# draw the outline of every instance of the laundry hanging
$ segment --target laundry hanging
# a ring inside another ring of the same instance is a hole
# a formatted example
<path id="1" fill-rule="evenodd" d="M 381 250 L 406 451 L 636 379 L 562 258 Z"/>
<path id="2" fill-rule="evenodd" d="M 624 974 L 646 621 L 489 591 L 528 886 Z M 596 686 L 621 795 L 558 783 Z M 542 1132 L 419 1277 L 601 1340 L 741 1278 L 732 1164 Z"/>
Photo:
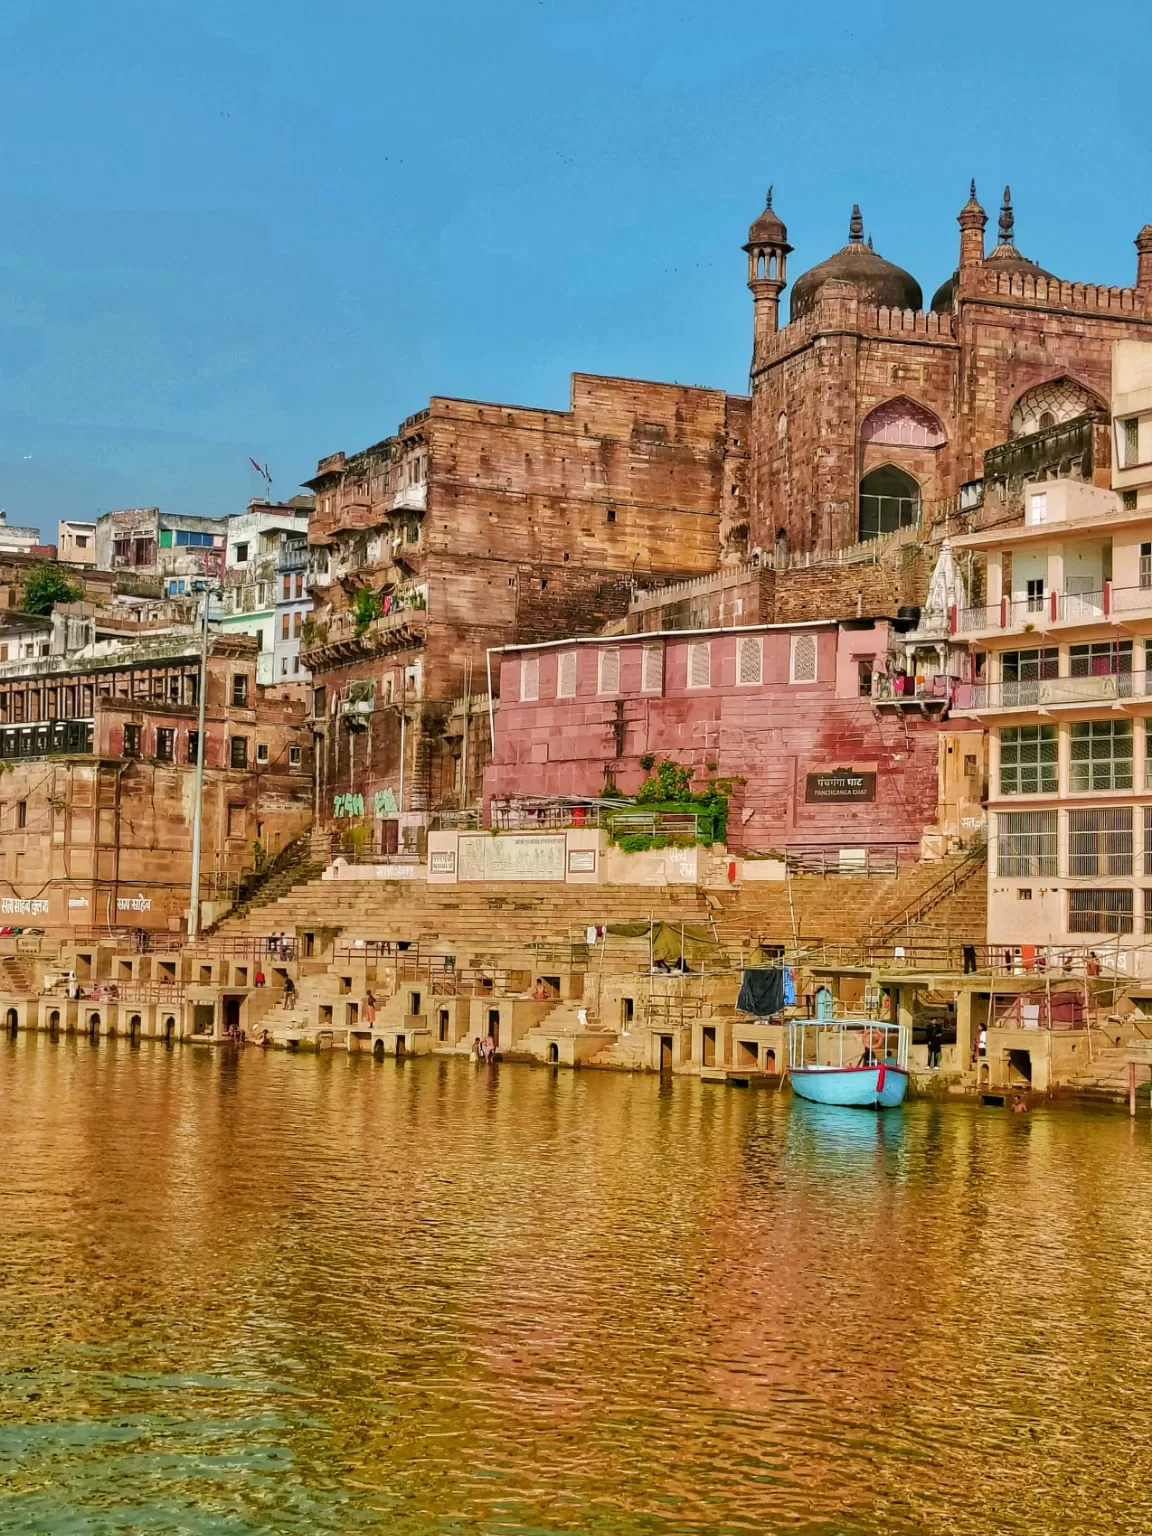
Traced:
<path id="1" fill-rule="evenodd" d="M 778 967 L 746 969 L 743 973 L 742 982 L 736 1006 L 738 1011 L 759 1018 L 767 1018 L 779 1013 L 785 1005 L 784 971 Z"/>

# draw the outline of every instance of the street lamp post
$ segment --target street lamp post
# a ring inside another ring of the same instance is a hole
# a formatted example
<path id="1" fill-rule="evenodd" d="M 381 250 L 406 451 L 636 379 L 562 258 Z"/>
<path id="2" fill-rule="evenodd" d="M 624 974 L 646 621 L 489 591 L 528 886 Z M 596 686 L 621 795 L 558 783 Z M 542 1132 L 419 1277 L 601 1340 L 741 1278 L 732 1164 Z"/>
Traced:
<path id="1" fill-rule="evenodd" d="M 205 739 L 209 616 L 211 592 L 206 583 L 203 602 L 201 648 L 198 690 L 198 718 L 197 751 L 194 795 L 191 885 L 191 901 L 188 924 L 189 941 L 196 941 L 199 929 L 200 883 L 203 812 L 203 790 L 206 743 Z"/>

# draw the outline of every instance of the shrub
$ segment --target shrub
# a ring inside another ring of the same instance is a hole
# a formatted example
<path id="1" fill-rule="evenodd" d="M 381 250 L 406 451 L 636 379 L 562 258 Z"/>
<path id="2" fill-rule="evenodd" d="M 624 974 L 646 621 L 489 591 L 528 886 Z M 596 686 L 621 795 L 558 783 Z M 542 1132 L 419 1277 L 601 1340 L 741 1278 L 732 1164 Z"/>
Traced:
<path id="1" fill-rule="evenodd" d="M 79 601 L 83 596 L 83 588 L 70 580 L 60 566 L 50 561 L 41 561 L 32 567 L 25 582 L 22 602 L 24 611 L 31 614 L 43 616 L 51 613 L 57 603 L 70 603 Z"/>

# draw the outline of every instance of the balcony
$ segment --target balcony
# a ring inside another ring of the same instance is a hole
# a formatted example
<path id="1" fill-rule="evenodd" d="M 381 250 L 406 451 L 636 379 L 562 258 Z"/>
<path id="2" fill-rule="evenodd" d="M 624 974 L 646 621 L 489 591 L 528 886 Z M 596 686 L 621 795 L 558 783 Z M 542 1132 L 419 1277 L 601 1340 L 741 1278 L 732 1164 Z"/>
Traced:
<path id="1" fill-rule="evenodd" d="M 1049 593 L 1021 598 L 1004 597 L 996 604 L 965 607 L 954 610 L 952 632 L 975 638 L 999 633 L 1048 632 L 1056 628 L 1107 624 L 1118 625 L 1131 621 L 1152 620 L 1152 585 L 1118 588 L 1106 581 L 1100 590 L 1080 593 Z"/>
<path id="2" fill-rule="evenodd" d="M 877 708 L 939 716 L 946 712 L 953 701 L 957 681 L 946 674 L 936 674 L 919 679 L 909 674 L 884 672 L 877 675 L 874 682 L 873 700 Z"/>
<path id="3" fill-rule="evenodd" d="M 1091 481 L 1094 468 L 1107 467 L 1110 462 L 1110 428 L 1107 413 L 1095 412 L 1013 439 L 986 452 L 983 461 L 985 485 L 1019 485 L 1025 481 L 1068 476 Z"/>
<path id="4" fill-rule="evenodd" d="M 1092 676 L 1021 680 L 963 685 L 957 690 L 956 706 L 974 714 L 1003 711 L 1047 712 L 1066 706 L 1082 707 L 1100 705 L 1115 708 L 1125 700 L 1146 700 L 1152 697 L 1152 673 L 1136 672 Z"/>
<path id="5" fill-rule="evenodd" d="M 392 511 L 409 510 L 425 510 L 427 505 L 427 482 L 422 482 L 405 486 L 394 495 L 392 502 Z"/>

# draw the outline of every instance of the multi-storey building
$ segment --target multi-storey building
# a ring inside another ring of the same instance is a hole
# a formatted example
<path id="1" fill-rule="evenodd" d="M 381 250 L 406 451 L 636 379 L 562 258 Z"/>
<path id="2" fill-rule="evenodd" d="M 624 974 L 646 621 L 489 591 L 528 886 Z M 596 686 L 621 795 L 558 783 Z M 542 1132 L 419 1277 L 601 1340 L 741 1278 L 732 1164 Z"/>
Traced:
<path id="1" fill-rule="evenodd" d="M 0 661 L 0 756 L 7 767 L 0 783 L 0 917 L 5 923 L 62 932 L 83 929 L 181 927 L 189 907 L 201 637 L 192 612 L 100 612 L 80 603 L 53 614 L 51 654 Z M 303 702 L 289 690 L 262 687 L 256 680 L 257 650 L 252 637 L 211 634 L 207 668 L 202 892 L 209 918 L 259 859 L 276 854 L 308 827 L 311 817 L 311 752 Z"/>
<path id="2" fill-rule="evenodd" d="M 575 375 L 569 411 L 550 411 L 438 398 L 402 424 L 396 435 L 350 459 L 339 453 L 322 461 L 310 485 L 317 497 L 312 525 L 314 620 L 307 628 L 304 657 L 313 677 L 314 716 L 319 737 L 319 816 L 338 825 L 351 803 L 369 822 L 394 824 L 407 815 L 476 798 L 487 741 L 487 651 L 491 646 L 592 630 L 626 612 L 633 581 L 712 571 L 719 559 L 724 528 L 743 519 L 748 403 L 712 390 Z"/>
<path id="3" fill-rule="evenodd" d="M 282 505 L 253 500 L 244 514 L 229 519 L 221 604 L 221 627 L 224 632 L 255 635 L 259 644 L 258 679 L 262 684 L 300 684 L 307 681 L 307 672 L 301 672 L 299 655 L 304 622 L 312 606 L 306 586 L 308 520 L 312 504 L 311 497 L 301 497 Z"/>
<path id="4" fill-rule="evenodd" d="M 68 519 L 61 519 L 58 523 L 57 551 L 59 560 L 65 563 L 93 567 L 96 563 L 96 522 Z"/>
<path id="5" fill-rule="evenodd" d="M 1114 491 L 1067 479 L 1032 482 L 1024 487 L 1025 522 L 956 539 L 957 552 L 972 555 L 982 568 L 985 602 L 957 611 L 956 628 L 975 648 L 976 676 L 971 711 L 990 731 L 989 940 L 1009 947 L 1098 945 L 1136 973 L 1151 974 L 1152 896 L 1152 345 L 1125 341 L 1116 344 L 1112 408 L 1115 427 Z"/>
<path id="6" fill-rule="evenodd" d="M 165 595 L 179 596 L 191 590 L 190 582 L 205 576 L 221 576 L 224 567 L 226 519 L 164 513 L 156 507 L 107 512 L 97 520 L 95 538 L 96 565 L 100 569 L 144 578 L 163 578 Z"/>

